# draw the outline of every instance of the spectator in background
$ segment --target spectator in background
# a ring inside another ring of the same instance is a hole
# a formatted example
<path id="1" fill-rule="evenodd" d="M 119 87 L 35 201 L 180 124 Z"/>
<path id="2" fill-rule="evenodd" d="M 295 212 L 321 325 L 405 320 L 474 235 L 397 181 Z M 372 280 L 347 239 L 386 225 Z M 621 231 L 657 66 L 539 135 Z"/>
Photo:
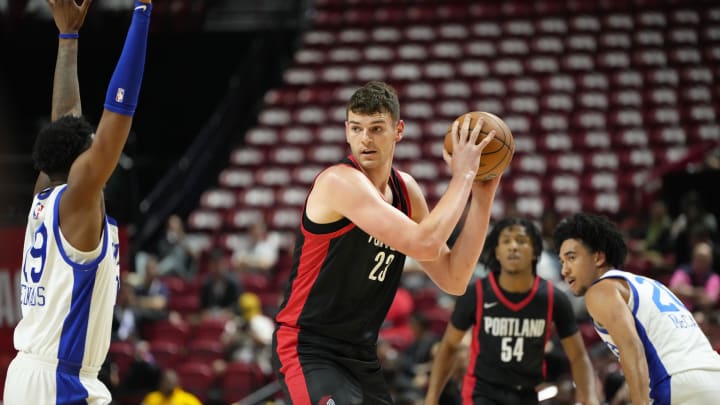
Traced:
<path id="1" fill-rule="evenodd" d="M 262 312 L 262 306 L 259 297 L 253 293 L 243 293 L 238 300 L 238 308 L 240 316 L 226 323 L 226 330 L 222 338 L 229 352 L 232 361 L 257 364 L 264 374 L 269 376 L 272 372 L 271 361 L 271 349 L 272 337 L 275 327 L 274 321 Z"/>
<path id="2" fill-rule="evenodd" d="M 141 405 L 202 405 L 201 401 L 194 395 L 182 389 L 180 385 L 180 381 L 177 373 L 173 370 L 165 370 L 161 377 L 158 389 L 148 394 L 143 401 Z"/>
<path id="3" fill-rule="evenodd" d="M 118 292 L 117 302 L 114 309 L 111 340 L 116 341 L 132 341 L 136 339 L 138 335 L 138 316 L 137 299 L 134 288 L 128 281 L 124 280 Z"/>
<path id="4" fill-rule="evenodd" d="M 200 292 L 201 308 L 206 315 L 212 315 L 216 312 L 223 313 L 229 315 L 236 304 L 241 291 L 239 284 L 229 268 L 229 261 L 227 255 L 220 249 L 216 249 L 210 255 L 207 272 L 208 273 L 201 287 Z"/>
<path id="5" fill-rule="evenodd" d="M 554 242 L 552 238 L 552 233 L 559 219 L 556 213 L 552 211 L 545 211 L 542 216 L 541 225 L 541 231 L 543 247 L 541 254 L 536 267 L 538 275 L 544 279 L 557 283 L 562 282 L 561 267 L 555 251 Z"/>
<path id="6" fill-rule="evenodd" d="M 413 333 L 413 337 L 412 342 L 409 346 L 399 353 L 397 368 L 394 385 L 401 394 L 411 393 L 422 399 L 426 390 L 431 368 L 432 353 L 435 346 L 440 339 L 432 330 L 429 320 L 421 313 L 415 312 L 410 317 L 410 326 Z"/>
<path id="7" fill-rule="evenodd" d="M 186 279 L 190 279 L 194 277 L 196 273 L 196 261 L 190 248 L 186 241 L 185 235 L 184 224 L 181 218 L 176 215 L 171 215 L 167 221 L 165 233 L 158 243 L 157 248 L 159 274 L 164 275 L 176 275 Z"/>
<path id="8" fill-rule="evenodd" d="M 667 207 L 663 201 L 655 201 L 651 205 L 647 224 L 644 231 L 644 240 L 645 248 L 653 261 L 657 265 L 661 265 L 663 260 L 663 256 L 673 251 L 672 226 L 672 220 L 667 211 Z M 660 256 L 657 258 L 654 256 Z"/>
<path id="9" fill-rule="evenodd" d="M 158 320 L 167 317 L 167 308 L 170 295 L 170 291 L 160 278 L 158 263 L 157 258 L 153 255 L 148 255 L 140 282 L 136 289 L 136 306 L 142 322 Z"/>
<path id="10" fill-rule="evenodd" d="M 145 341 L 138 341 L 135 345 L 135 356 L 119 386 L 118 391 L 121 395 L 119 396 L 130 395 L 132 396 L 147 393 L 154 389 L 157 385 L 161 375 L 161 370 L 150 351 L 149 343 Z"/>
<path id="11" fill-rule="evenodd" d="M 680 267 L 674 272 L 670 282 L 670 288 L 683 302 L 689 311 L 704 311 L 709 310 L 716 306 L 720 297 L 720 276 L 713 268 L 713 252 L 712 245 L 706 242 L 701 242 L 696 244 L 693 250 L 691 262 Z"/>
<path id="12" fill-rule="evenodd" d="M 717 220 L 714 215 L 706 210 L 700 198 L 699 194 L 695 191 L 690 191 L 683 198 L 681 202 L 681 212 L 675 219 L 672 225 L 671 230 L 672 237 L 675 242 L 676 263 L 685 263 L 689 262 L 695 243 L 702 240 L 716 240 L 718 228 Z"/>
<path id="13" fill-rule="evenodd" d="M 249 233 L 249 244 L 235 251 L 232 258 L 234 267 L 241 272 L 268 272 L 272 270 L 278 261 L 280 246 L 279 237 L 275 234 L 268 233 L 264 220 L 260 219 L 251 226 Z"/>

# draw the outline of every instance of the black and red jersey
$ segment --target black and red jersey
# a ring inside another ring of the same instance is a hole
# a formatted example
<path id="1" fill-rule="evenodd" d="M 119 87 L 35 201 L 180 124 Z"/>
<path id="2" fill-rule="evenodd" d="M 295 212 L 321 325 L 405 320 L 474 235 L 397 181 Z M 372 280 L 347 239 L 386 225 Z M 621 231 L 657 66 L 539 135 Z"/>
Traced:
<path id="1" fill-rule="evenodd" d="M 531 390 L 545 379 L 545 345 L 551 335 L 553 321 L 561 338 L 569 337 L 578 330 L 568 297 L 549 282 L 536 276 L 531 291 L 524 293 L 509 293 L 501 289 L 493 272 L 485 278 L 477 280 L 457 302 L 451 318 L 452 325 L 461 330 L 466 330 L 473 326 L 468 369 L 463 384 L 463 398 L 471 398 L 474 391 L 480 386 L 488 386 L 503 387 L 514 390 Z"/>
<path id="2" fill-rule="evenodd" d="M 284 300 L 276 317 L 279 324 L 354 344 L 363 345 L 376 344 L 379 330 L 391 305 L 400 282 L 406 256 L 373 237 L 345 218 L 329 224 L 314 223 L 308 218 L 304 208 L 301 227 L 297 236 L 294 257 L 289 281 Z M 389 181 L 393 196 L 392 205 L 410 217 L 411 211 L 407 189 L 398 171 L 393 167 Z M 349 156 L 340 163 L 360 169 L 356 160 Z"/>

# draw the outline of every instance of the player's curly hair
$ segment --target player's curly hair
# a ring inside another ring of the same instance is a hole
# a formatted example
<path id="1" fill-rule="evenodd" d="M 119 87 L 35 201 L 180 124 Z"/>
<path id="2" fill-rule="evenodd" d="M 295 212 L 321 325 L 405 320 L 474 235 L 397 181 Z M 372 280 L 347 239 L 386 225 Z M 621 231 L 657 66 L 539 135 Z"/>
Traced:
<path id="1" fill-rule="evenodd" d="M 35 169 L 42 171 L 52 178 L 66 177 L 72 164 L 79 155 L 91 146 L 94 129 L 84 117 L 64 116 L 52 122 L 41 129 L 35 141 L 32 156 Z"/>
<path id="2" fill-rule="evenodd" d="M 553 236 L 556 248 L 558 249 L 566 239 L 576 239 L 580 241 L 592 252 L 602 252 L 605 254 L 606 262 L 614 268 L 619 268 L 624 264 L 627 254 L 627 247 L 623 237 L 618 227 L 607 218 L 603 216 L 585 213 L 578 213 L 563 220 L 557 225 Z"/>
<path id="3" fill-rule="evenodd" d="M 532 243 L 534 257 L 532 261 L 532 266 L 533 274 L 536 274 L 536 267 L 543 249 L 543 242 L 541 233 L 537 226 L 529 219 L 521 218 L 505 218 L 496 223 L 490 232 L 487 236 L 482 253 L 480 257 L 480 262 L 484 265 L 491 271 L 496 272 L 500 271 L 500 264 L 495 255 L 495 250 L 499 243 L 499 237 L 502 231 L 507 228 L 513 226 L 520 226 L 524 228 Z"/>
<path id="4" fill-rule="evenodd" d="M 394 122 L 398 121 L 400 117 L 400 108 L 397 93 L 393 87 L 386 83 L 378 81 L 372 81 L 367 83 L 359 89 L 355 91 L 348 102 L 346 110 L 346 116 L 350 111 L 360 114 L 372 114 L 380 112 L 389 112 Z"/>

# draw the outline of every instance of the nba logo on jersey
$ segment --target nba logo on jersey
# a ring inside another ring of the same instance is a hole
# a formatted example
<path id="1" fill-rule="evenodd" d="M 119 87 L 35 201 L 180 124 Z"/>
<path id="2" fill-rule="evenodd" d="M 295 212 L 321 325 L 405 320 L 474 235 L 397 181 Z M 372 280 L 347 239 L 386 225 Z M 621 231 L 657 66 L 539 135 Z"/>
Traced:
<path id="1" fill-rule="evenodd" d="M 333 400 L 331 396 L 323 396 L 318 403 L 318 405 L 335 405 L 335 401 Z"/>
<path id="2" fill-rule="evenodd" d="M 44 204 L 41 202 L 37 202 L 37 203 L 32 213 L 32 218 L 36 220 L 38 219 L 44 208 Z"/>
<path id="3" fill-rule="evenodd" d="M 125 92 L 123 88 L 118 88 L 117 93 L 116 91 L 115 101 L 119 103 L 122 103 L 124 99 L 124 92 Z"/>

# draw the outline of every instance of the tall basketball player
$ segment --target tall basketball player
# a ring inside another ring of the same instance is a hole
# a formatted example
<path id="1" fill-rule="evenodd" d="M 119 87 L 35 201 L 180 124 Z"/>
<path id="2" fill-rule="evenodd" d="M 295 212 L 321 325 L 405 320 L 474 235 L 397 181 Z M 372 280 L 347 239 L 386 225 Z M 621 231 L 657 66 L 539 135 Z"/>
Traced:
<path id="1" fill-rule="evenodd" d="M 73 0 L 49 0 L 55 22 L 60 32 L 53 91 L 52 122 L 41 130 L 35 142 L 33 157 L 36 168 L 40 171 L 27 224 L 21 281 L 21 305 L 23 317 L 15 329 L 14 346 L 19 351 L 8 370 L 4 396 L 5 405 L 34 404 L 107 404 L 111 402 L 109 390 L 97 379 L 98 370 L 106 357 L 110 342 L 112 315 L 118 289 L 119 255 L 117 224 L 105 213 L 102 189 L 115 168 L 129 132 L 139 93 L 144 67 L 148 29 L 152 5 L 150 0 L 136 0 L 132 20 L 123 50 L 109 86 L 104 111 L 96 131 L 82 118 L 77 73 L 78 31 L 82 25 L 90 3 L 86 0 L 79 5 Z"/>
<path id="2" fill-rule="evenodd" d="M 447 381 L 460 344 L 468 330 L 472 328 L 469 363 L 462 386 L 463 405 L 493 405 L 538 404 L 536 387 L 545 380 L 545 348 L 554 324 L 570 364 L 579 402 L 583 404 L 599 404 L 595 389 L 595 377 L 569 301 L 564 292 L 536 275 L 536 266 L 542 251 L 542 237 L 538 228 L 527 219 L 507 218 L 498 222 L 488 236 L 481 260 L 491 271 L 488 276 L 473 283 L 465 294 L 457 300 L 452 316 L 434 359 L 425 404 L 436 404 Z"/>
<path id="3" fill-rule="evenodd" d="M 494 136 L 493 132 L 476 145 L 483 122 L 479 122 L 471 131 L 469 119 L 454 125 L 454 151 L 450 164 L 452 176 L 447 190 L 435 208 L 430 211 L 418 184 L 411 176 L 393 168 L 393 159 L 396 143 L 401 140 L 404 128 L 397 96 L 393 88 L 382 82 L 370 82 L 356 91 L 347 104 L 345 130 L 351 153 L 345 160 L 322 171 L 317 177 L 306 201 L 297 239 L 293 267 L 284 301 L 276 318 L 278 325 L 274 335 L 274 368 L 292 404 L 391 404 L 392 399 L 382 373 L 376 351 L 378 332 L 396 293 L 406 255 L 414 257 L 439 287 L 456 295 L 463 294 L 481 251 L 499 178 L 486 182 L 474 181 L 483 149 Z M 469 211 L 462 232 L 450 251 L 445 242 L 457 224 L 471 194 Z"/>
<path id="4" fill-rule="evenodd" d="M 574 294 L 585 296 L 585 303 L 599 335 L 619 358 L 625 375 L 632 403 L 636 405 L 651 404 L 677 404 L 702 405 L 718 403 L 720 396 L 720 355 L 713 350 L 707 338 L 680 300 L 658 281 L 619 270 L 625 260 L 627 248 L 621 234 L 615 225 L 604 217 L 581 213 L 567 218 L 557 226 L 554 237 L 562 265 L 562 273 Z"/>

